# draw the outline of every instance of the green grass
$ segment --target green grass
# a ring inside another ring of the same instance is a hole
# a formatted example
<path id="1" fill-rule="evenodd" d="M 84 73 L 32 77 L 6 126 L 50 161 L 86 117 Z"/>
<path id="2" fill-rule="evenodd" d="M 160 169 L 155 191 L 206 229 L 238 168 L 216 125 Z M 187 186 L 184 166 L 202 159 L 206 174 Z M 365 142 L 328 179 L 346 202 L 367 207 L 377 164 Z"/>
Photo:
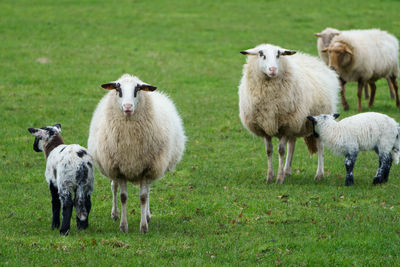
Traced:
<path id="1" fill-rule="evenodd" d="M 169 265 L 259 265 L 392 266 L 400 264 L 398 249 L 400 240 L 399 166 L 393 166 L 389 182 L 380 186 L 371 186 L 378 162 L 373 152 L 361 153 L 355 168 L 355 186 L 345 188 L 343 159 L 326 152 L 325 163 L 326 177 L 318 183 L 313 180 L 317 164 L 317 157 L 310 158 L 302 139 L 297 143 L 293 165 L 294 175 L 286 180 L 284 185 L 265 185 L 267 162 L 262 139 L 251 136 L 239 121 L 237 88 L 245 59 L 239 51 L 267 42 L 317 55 L 315 33 L 328 26 L 344 29 L 355 28 L 383 28 L 400 38 L 399 1 L 256 1 L 98 1 L 2 0 L 0 4 L 0 78 L 0 207 L 0 265 L 28 266 Z M 58 232 L 50 230 L 51 218 L 50 195 L 44 177 L 45 162 L 42 154 L 32 151 L 33 138 L 26 128 L 62 123 L 64 141 L 86 146 L 91 115 L 97 103 L 105 93 L 100 84 L 114 80 L 126 72 L 136 75 L 144 81 L 156 86 L 173 98 L 184 121 L 188 140 L 185 156 L 175 171 L 153 184 L 151 196 L 152 219 L 147 236 L 139 233 L 140 211 L 137 187 L 128 186 L 129 231 L 126 235 L 119 231 L 119 223 L 110 220 L 111 198 L 110 182 L 97 171 L 89 230 L 77 232 L 74 222 L 69 237 L 61 237 Z M 363 101 L 364 111 L 383 112 L 400 121 L 399 111 L 392 100 L 385 81 L 379 81 L 375 106 L 369 109 Z M 351 109 L 347 112 L 341 111 L 342 118 L 356 113 L 356 85 L 352 83 L 347 86 L 347 94 Z M 37 58 L 48 58 L 48 64 L 37 63 Z M 277 165 L 276 140 L 274 140 L 275 152 L 274 164 Z"/>

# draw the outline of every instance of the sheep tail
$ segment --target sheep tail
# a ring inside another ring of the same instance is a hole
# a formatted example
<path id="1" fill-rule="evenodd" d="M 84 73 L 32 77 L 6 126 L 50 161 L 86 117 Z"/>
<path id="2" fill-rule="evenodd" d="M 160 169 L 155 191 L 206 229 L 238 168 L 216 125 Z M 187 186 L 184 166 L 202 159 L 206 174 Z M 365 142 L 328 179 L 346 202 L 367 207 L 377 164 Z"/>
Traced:
<path id="1" fill-rule="evenodd" d="M 316 137 L 315 137 L 312 135 L 304 137 L 305 144 L 307 145 L 310 155 L 310 156 L 317 152 L 318 151 L 316 141 Z"/>
<path id="2" fill-rule="evenodd" d="M 400 145 L 400 127 L 397 128 L 398 132 L 398 133 L 396 137 L 395 143 L 392 150 L 392 156 L 393 160 L 396 165 L 399 163 L 399 159 L 400 153 L 399 155 Z"/>

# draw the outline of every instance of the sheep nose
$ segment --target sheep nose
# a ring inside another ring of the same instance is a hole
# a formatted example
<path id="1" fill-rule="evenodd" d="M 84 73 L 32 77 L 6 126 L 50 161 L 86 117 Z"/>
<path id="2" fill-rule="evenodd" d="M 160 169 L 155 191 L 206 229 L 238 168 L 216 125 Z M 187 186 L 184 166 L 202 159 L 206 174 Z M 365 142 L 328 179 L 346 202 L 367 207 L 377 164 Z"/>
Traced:
<path id="1" fill-rule="evenodd" d="M 123 107 L 125 110 L 131 110 L 132 108 L 132 104 L 124 104 Z"/>
<path id="2" fill-rule="evenodd" d="M 269 71 L 271 71 L 273 73 L 277 72 L 276 71 L 276 67 L 269 67 Z"/>

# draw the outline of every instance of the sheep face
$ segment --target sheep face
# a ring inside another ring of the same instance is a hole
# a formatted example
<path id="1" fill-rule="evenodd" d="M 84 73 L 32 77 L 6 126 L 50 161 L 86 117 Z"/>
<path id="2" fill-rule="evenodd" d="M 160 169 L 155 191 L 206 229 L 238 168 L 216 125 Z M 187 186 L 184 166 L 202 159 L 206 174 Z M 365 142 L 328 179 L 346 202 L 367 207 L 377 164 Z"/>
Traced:
<path id="1" fill-rule="evenodd" d="M 329 61 L 328 66 L 333 69 L 336 70 L 347 67 L 351 63 L 353 54 L 351 48 L 347 45 L 342 43 L 336 42 L 322 51 L 324 52 L 328 52 L 329 57 Z"/>
<path id="2" fill-rule="evenodd" d="M 322 114 L 318 116 L 308 116 L 307 119 L 311 121 L 313 125 L 313 132 L 315 137 L 319 137 L 319 130 L 320 126 L 330 121 L 333 121 L 338 118 L 340 114 L 338 113 L 334 113 L 336 114 Z"/>
<path id="3" fill-rule="evenodd" d="M 52 138 L 58 134 L 61 130 L 61 124 L 57 124 L 53 126 L 48 126 L 40 128 L 29 128 L 28 131 L 35 136 L 35 139 L 33 147 L 34 151 L 38 152 L 42 152 L 43 151 L 46 144 L 50 142 Z"/>
<path id="4" fill-rule="evenodd" d="M 134 111 L 138 104 L 140 99 L 140 91 L 154 91 L 157 87 L 152 86 L 141 81 L 138 78 L 125 74 L 119 80 L 105 84 L 101 85 L 104 89 L 111 90 L 115 90 L 118 96 L 117 100 L 119 107 L 124 113 L 126 115 L 131 115 Z"/>
<path id="5" fill-rule="evenodd" d="M 258 61 L 260 70 L 264 73 L 270 78 L 274 78 L 278 76 L 279 72 L 280 62 L 280 56 L 294 55 L 297 52 L 290 50 L 267 44 L 263 44 L 265 45 L 260 45 L 254 48 L 243 51 L 240 52 L 245 55 L 253 55 L 258 56 Z"/>
<path id="6" fill-rule="evenodd" d="M 329 46 L 331 42 L 334 37 L 340 34 L 340 32 L 336 29 L 330 28 L 326 28 L 325 30 L 320 33 L 315 33 L 314 35 L 319 38 L 321 38 L 324 48 L 330 47 Z"/>

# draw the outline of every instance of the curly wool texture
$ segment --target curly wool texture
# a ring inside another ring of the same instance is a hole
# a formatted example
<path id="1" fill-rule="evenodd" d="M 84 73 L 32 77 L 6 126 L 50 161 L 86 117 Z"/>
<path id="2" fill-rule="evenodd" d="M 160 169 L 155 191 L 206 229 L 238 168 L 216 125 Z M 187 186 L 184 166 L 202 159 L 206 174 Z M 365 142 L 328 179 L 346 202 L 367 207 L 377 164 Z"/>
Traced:
<path id="1" fill-rule="evenodd" d="M 298 53 L 292 56 L 282 56 L 279 61 L 280 74 L 271 80 L 259 69 L 258 60 L 256 56 L 247 56 L 247 62 L 243 68 L 243 74 L 239 88 L 239 98 L 240 118 L 244 126 L 255 135 L 263 137 L 268 136 L 282 136 L 295 137 L 308 136 L 312 134 L 312 128 L 311 123 L 307 121 L 306 117 L 311 114 L 317 115 L 323 113 L 331 113 L 336 111 L 337 100 L 337 96 L 339 85 L 338 78 L 335 72 L 331 70 L 320 60 L 314 57 L 302 53 Z"/>
<path id="2" fill-rule="evenodd" d="M 395 120 L 384 114 L 372 112 L 365 113 L 362 113 L 346 118 L 338 122 L 330 115 L 323 115 L 316 117 L 317 121 L 315 128 L 324 144 L 335 154 L 339 156 L 344 156 L 356 152 L 373 150 L 377 149 L 377 152 L 382 153 L 389 153 L 393 148 L 393 158 L 396 164 L 398 163 L 399 153 L 399 125 Z"/>
<path id="3" fill-rule="evenodd" d="M 125 116 L 118 106 L 116 91 L 111 91 L 102 98 L 93 114 L 88 141 L 88 149 L 102 174 L 112 179 L 122 178 L 133 183 L 138 183 L 143 180 L 152 181 L 161 177 L 169 170 L 173 169 L 176 164 L 182 159 L 186 139 L 181 119 L 173 103 L 166 95 L 156 92 L 138 92 L 139 102 L 132 116 Z"/>
<path id="4" fill-rule="evenodd" d="M 332 39 L 331 45 L 335 45 L 335 43 L 341 43 L 345 44 L 351 48 L 353 55 L 351 64 L 344 68 L 339 66 L 338 72 L 343 79 L 348 82 L 360 80 L 364 82 L 371 81 L 375 81 L 380 78 L 393 76 L 398 78 L 398 52 L 399 48 L 398 41 L 394 36 L 384 31 L 377 29 L 373 29 L 369 30 L 355 30 L 343 31 Z"/>

